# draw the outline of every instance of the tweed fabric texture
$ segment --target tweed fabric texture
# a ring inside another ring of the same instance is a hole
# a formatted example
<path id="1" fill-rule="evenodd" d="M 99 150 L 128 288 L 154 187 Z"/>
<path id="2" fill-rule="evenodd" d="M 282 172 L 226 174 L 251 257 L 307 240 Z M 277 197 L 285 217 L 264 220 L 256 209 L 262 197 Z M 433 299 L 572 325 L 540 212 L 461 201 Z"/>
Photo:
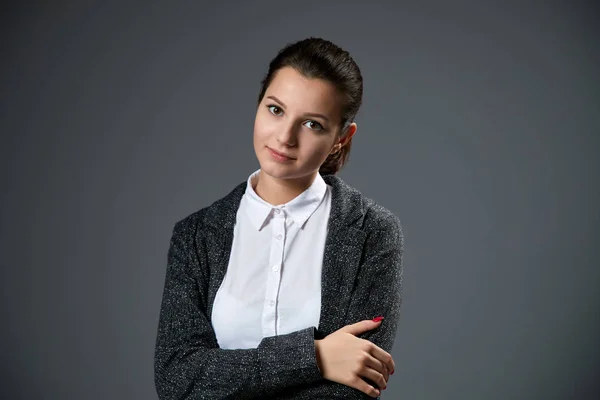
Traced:
<path id="1" fill-rule="evenodd" d="M 216 294 L 227 269 L 237 211 L 247 183 L 243 181 L 224 197 L 177 222 L 174 227 L 169 247 L 165 282 L 160 312 L 154 358 L 155 385 L 160 400 L 191 399 L 371 399 L 371 397 L 353 388 L 323 379 L 317 365 L 314 340 L 321 339 L 346 325 L 381 315 L 386 317 L 380 326 L 359 336 L 390 352 L 397 332 L 402 298 L 403 245 L 404 241 L 400 220 L 388 210 L 366 197 L 335 175 L 326 175 L 322 177 L 332 188 L 331 211 L 329 218 L 322 273 L 322 305 L 318 329 L 311 327 L 287 334 L 264 338 L 256 349 L 220 349 L 209 318 Z"/>

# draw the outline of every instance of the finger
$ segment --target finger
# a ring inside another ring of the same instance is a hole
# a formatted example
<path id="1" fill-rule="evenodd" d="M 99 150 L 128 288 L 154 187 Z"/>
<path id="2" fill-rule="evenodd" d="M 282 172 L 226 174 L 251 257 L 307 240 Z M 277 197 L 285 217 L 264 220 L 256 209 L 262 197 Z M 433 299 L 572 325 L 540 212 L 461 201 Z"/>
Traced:
<path id="1" fill-rule="evenodd" d="M 386 386 L 389 379 L 389 371 L 387 365 L 381 361 L 371 355 L 367 353 L 367 355 L 362 364 L 373 369 L 382 374 L 384 378 Z"/>
<path id="2" fill-rule="evenodd" d="M 395 364 L 393 359 L 390 354 L 371 342 L 368 342 L 372 345 L 370 348 L 369 353 L 387 366 L 388 369 L 392 374 L 395 370 Z"/>
<path id="3" fill-rule="evenodd" d="M 384 378 L 383 374 L 369 367 L 365 366 L 359 372 L 360 376 L 370 380 L 371 381 L 376 384 L 378 388 L 382 390 L 387 387 L 387 383 Z"/>
<path id="4" fill-rule="evenodd" d="M 379 394 L 382 393 L 378 389 L 366 382 L 362 379 L 360 377 L 356 377 L 356 378 L 349 386 L 353 387 L 370 396 L 374 398 L 376 398 L 381 395 Z"/>
<path id="5" fill-rule="evenodd" d="M 357 336 L 363 333 L 376 328 L 381 325 L 381 321 L 376 322 L 372 320 L 364 320 L 359 322 L 342 327 L 340 330 L 351 334 Z"/>

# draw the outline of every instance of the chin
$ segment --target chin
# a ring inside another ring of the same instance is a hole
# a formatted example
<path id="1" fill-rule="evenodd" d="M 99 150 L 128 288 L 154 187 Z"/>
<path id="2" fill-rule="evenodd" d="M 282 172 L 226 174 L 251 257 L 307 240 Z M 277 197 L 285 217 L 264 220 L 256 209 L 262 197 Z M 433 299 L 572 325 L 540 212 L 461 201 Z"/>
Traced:
<path id="1" fill-rule="evenodd" d="M 308 176 L 313 175 L 311 171 L 300 170 L 295 168 L 291 165 L 283 165 L 275 163 L 265 163 L 261 164 L 261 171 L 267 175 L 275 179 L 286 180 L 295 180 L 307 178 Z"/>
<path id="2" fill-rule="evenodd" d="M 274 178 L 285 179 L 293 177 L 297 171 L 294 170 L 291 165 L 283 165 L 276 162 L 270 162 L 268 161 L 260 163 L 260 167 L 263 172 L 270 176 Z"/>

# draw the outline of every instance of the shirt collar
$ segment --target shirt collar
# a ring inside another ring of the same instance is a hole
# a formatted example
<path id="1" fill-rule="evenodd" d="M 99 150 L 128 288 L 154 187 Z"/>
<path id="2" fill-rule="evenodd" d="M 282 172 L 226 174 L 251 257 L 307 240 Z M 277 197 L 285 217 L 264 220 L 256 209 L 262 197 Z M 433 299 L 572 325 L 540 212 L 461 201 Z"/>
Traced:
<path id="1" fill-rule="evenodd" d="M 275 206 L 267 202 L 257 195 L 252 186 L 252 182 L 259 173 L 260 168 L 250 175 L 247 181 L 246 189 L 243 200 L 245 203 L 247 214 L 256 230 L 260 230 L 266 223 L 276 208 L 282 210 L 296 223 L 302 228 L 310 217 L 317 209 L 325 197 L 327 185 L 318 172 L 313 182 L 307 189 L 290 201 L 282 205 Z"/>

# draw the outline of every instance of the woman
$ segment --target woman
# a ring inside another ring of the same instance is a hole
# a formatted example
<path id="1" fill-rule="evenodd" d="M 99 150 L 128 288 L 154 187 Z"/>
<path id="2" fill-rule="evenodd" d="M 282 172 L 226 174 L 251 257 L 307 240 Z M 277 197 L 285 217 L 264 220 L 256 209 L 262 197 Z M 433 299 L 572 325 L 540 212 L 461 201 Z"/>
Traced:
<path id="1" fill-rule="evenodd" d="M 155 353 L 155 381 L 159 399 L 310 399 L 321 398 L 358 399 L 379 397 L 395 367 L 390 352 L 394 341 L 401 306 L 403 235 L 398 218 L 335 176 L 347 159 L 357 126 L 353 121 L 362 101 L 362 78 L 358 67 L 348 53 L 324 39 L 310 38 L 284 47 L 271 62 L 259 96 L 254 128 L 254 150 L 261 167 L 221 199 L 176 223 L 171 240 Z"/>

